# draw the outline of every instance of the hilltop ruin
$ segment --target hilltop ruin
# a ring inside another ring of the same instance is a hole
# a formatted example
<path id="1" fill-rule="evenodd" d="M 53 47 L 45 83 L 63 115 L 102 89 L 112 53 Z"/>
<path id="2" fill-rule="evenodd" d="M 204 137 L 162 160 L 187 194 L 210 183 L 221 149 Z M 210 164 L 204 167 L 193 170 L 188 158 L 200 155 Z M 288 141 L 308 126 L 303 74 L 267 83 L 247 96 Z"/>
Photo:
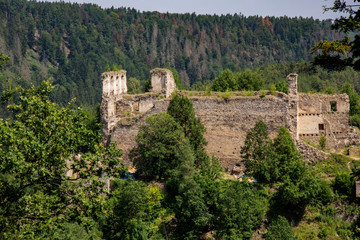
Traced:
<path id="1" fill-rule="evenodd" d="M 196 92 L 191 93 L 177 90 L 171 71 L 164 69 L 153 69 L 151 73 L 151 91 L 144 94 L 131 95 L 127 94 L 125 71 L 103 73 L 103 96 L 101 106 L 101 118 L 103 125 L 103 132 L 106 142 L 115 142 L 118 148 L 122 149 L 125 162 L 131 165 L 127 157 L 129 152 L 135 145 L 135 139 L 140 125 L 144 123 L 147 116 L 161 112 L 166 112 L 171 97 L 171 93 L 175 91 L 180 95 L 186 95 L 193 103 L 195 112 L 207 129 L 205 136 L 208 142 L 206 149 L 209 154 L 218 157 L 223 167 L 230 170 L 241 165 L 240 149 L 245 139 L 247 133 L 259 119 L 267 124 L 270 137 L 275 137 L 280 127 L 284 126 L 288 128 L 300 151 L 306 159 L 326 157 L 326 154 L 306 144 L 302 140 L 318 143 L 321 135 L 326 136 L 328 146 L 332 148 L 344 147 L 358 140 L 357 135 L 350 123 L 349 112 L 349 97 L 345 94 L 330 95 L 322 94 L 306 94 L 297 92 L 297 74 L 288 74 L 289 94 L 277 92 L 273 94 L 267 91 L 265 95 L 255 91 L 251 96 L 245 96 L 240 93 L 235 93 L 232 97 L 225 99 L 215 93 L 210 96 Z"/>

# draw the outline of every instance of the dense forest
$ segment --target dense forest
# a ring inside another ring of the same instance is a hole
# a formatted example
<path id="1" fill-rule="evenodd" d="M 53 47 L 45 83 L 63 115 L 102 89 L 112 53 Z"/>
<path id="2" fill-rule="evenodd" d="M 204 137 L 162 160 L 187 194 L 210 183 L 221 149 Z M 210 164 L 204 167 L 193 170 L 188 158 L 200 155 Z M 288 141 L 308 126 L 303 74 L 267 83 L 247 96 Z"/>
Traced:
<path id="1" fill-rule="evenodd" d="M 331 22 L 315 20 L 311 18 L 265 17 L 256 16 L 246 17 L 240 14 L 218 16 L 187 14 L 176 14 L 152 12 L 140 12 L 134 9 L 122 8 L 103 9 L 95 5 L 58 2 L 54 3 L 20 0 L 0 0 L 0 51 L 10 57 L 11 61 L 0 76 L 0 91 L 5 88 L 5 78 L 9 77 L 17 84 L 29 87 L 31 82 L 38 86 L 42 80 L 52 77 L 55 88 L 51 99 L 63 104 L 75 97 L 80 104 L 93 105 L 100 102 L 101 88 L 100 74 L 115 65 L 128 71 L 128 77 L 136 77 L 143 85 L 149 76 L 149 70 L 156 67 L 171 67 L 177 71 L 184 86 L 208 80 L 214 80 L 225 68 L 234 71 L 271 64 L 285 63 L 291 61 L 310 60 L 309 50 L 317 41 L 325 39 L 338 39 L 342 36 L 330 28 Z"/>

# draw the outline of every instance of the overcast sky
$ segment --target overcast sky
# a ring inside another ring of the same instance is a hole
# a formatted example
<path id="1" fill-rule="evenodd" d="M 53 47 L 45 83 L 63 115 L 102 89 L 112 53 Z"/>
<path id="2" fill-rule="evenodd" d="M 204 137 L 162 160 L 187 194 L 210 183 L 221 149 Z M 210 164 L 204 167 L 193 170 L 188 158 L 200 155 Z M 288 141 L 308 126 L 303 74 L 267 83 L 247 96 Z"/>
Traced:
<path id="1" fill-rule="evenodd" d="M 270 16 L 283 16 L 285 15 L 291 17 L 299 16 L 306 17 L 312 17 L 322 19 L 336 18 L 339 15 L 329 11 L 324 13 L 323 6 L 331 6 L 334 0 L 74 0 L 65 0 L 65 2 L 94 3 L 104 8 L 109 8 L 113 6 L 116 8 L 121 7 L 129 7 L 137 9 L 141 11 L 154 11 L 176 13 L 194 12 L 198 14 L 218 14 L 218 15 L 230 13 L 230 14 L 241 13 L 247 16 L 251 15 Z"/>

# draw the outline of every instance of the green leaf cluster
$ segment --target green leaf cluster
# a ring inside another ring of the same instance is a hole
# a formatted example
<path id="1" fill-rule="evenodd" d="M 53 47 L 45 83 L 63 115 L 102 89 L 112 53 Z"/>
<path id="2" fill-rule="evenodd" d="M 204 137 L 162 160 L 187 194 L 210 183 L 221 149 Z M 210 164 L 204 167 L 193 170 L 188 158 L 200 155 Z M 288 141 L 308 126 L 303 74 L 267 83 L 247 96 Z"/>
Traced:
<path id="1" fill-rule="evenodd" d="M 113 145 L 106 149 L 100 142 L 101 138 L 100 132 L 87 129 L 85 114 L 70 103 L 65 107 L 61 107 L 50 101 L 49 97 L 52 87 L 48 82 L 43 82 L 38 88 L 34 87 L 28 90 L 20 89 L 20 101 L 7 107 L 14 113 L 14 119 L 0 120 L 0 232 L 1 238 L 7 238 L 11 236 L 15 238 L 53 238 L 58 231 L 74 231 L 74 229 L 80 229 L 90 235 L 101 237 L 96 220 L 102 211 L 104 199 L 101 194 L 103 190 L 104 182 L 101 177 L 121 176 L 124 170 L 120 159 L 121 151 L 115 149 Z"/>
<path id="2" fill-rule="evenodd" d="M 214 80 L 212 86 L 212 90 L 221 92 L 225 92 L 226 90 L 233 91 L 240 91 L 244 90 L 257 91 L 261 90 L 263 87 L 265 82 L 262 76 L 256 72 L 252 71 L 248 69 L 244 71 L 240 72 L 233 73 L 230 69 L 226 69 Z"/>

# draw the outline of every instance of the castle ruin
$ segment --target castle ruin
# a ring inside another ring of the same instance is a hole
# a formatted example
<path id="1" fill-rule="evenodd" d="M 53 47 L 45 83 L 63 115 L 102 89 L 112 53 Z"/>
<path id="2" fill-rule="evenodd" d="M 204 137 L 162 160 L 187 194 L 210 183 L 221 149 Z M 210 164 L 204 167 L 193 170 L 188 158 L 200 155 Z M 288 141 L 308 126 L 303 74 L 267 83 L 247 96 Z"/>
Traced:
<path id="1" fill-rule="evenodd" d="M 228 99 L 221 98 L 215 93 L 210 96 L 194 92 L 177 91 L 172 72 L 166 69 L 153 69 L 151 73 L 151 91 L 144 94 L 131 95 L 127 94 L 125 71 L 115 72 L 108 72 L 103 74 L 103 96 L 101 106 L 101 118 L 103 125 L 103 133 L 107 142 L 115 142 L 123 151 L 123 158 L 126 164 L 131 165 L 127 157 L 129 152 L 136 144 L 135 139 L 140 125 L 145 123 L 146 117 L 161 112 L 166 112 L 173 91 L 180 95 L 187 95 L 193 104 L 196 115 L 200 118 L 206 129 L 205 137 L 208 142 L 206 149 L 209 155 L 213 155 L 219 158 L 223 168 L 231 170 L 237 166 L 241 166 L 241 160 L 240 149 L 244 142 L 247 132 L 254 126 L 257 121 L 262 120 L 267 124 L 270 137 L 274 138 L 281 126 L 286 126 L 289 130 L 299 149 L 305 159 L 326 157 L 325 153 L 303 143 L 303 139 L 317 144 L 322 134 L 327 137 L 327 146 L 333 148 L 344 147 L 357 139 L 357 135 L 350 124 L 349 113 L 349 97 L 345 94 L 330 95 L 320 94 L 305 94 L 297 92 L 297 74 L 289 74 L 287 78 L 289 85 L 289 94 L 277 92 L 274 95 L 267 91 L 265 96 L 259 92 L 254 92 L 252 96 L 245 96 L 240 93 L 236 93 Z"/>

